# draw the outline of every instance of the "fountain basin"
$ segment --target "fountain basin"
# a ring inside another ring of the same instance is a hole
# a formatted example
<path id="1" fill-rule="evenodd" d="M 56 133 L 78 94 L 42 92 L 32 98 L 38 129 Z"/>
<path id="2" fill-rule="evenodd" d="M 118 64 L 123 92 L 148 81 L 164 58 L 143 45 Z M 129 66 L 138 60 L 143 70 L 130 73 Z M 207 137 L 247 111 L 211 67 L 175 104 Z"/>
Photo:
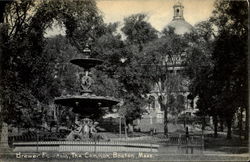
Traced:
<path id="1" fill-rule="evenodd" d="M 65 106 L 71 106 L 75 107 L 76 106 L 80 106 L 82 105 L 87 106 L 85 105 L 96 107 L 94 106 L 105 107 L 110 107 L 119 103 L 119 100 L 115 99 L 111 97 L 98 96 L 94 95 L 73 95 L 71 96 L 63 96 L 55 98 L 55 103 L 58 104 Z"/>
<path id="2" fill-rule="evenodd" d="M 79 95 L 67 96 L 63 96 L 55 98 L 55 104 L 72 107 L 74 108 L 73 111 L 79 113 L 88 115 L 93 114 L 96 112 L 100 111 L 100 108 L 103 107 L 109 107 L 109 108 L 119 103 L 119 100 L 117 100 L 111 97 L 98 96 L 94 95 L 90 95 L 86 94 L 87 95 Z"/>
<path id="3" fill-rule="evenodd" d="M 89 69 L 96 66 L 97 65 L 99 65 L 103 63 L 103 61 L 98 59 L 92 58 L 75 58 L 77 59 L 73 59 L 69 61 L 74 64 L 84 68 L 85 69 Z"/>

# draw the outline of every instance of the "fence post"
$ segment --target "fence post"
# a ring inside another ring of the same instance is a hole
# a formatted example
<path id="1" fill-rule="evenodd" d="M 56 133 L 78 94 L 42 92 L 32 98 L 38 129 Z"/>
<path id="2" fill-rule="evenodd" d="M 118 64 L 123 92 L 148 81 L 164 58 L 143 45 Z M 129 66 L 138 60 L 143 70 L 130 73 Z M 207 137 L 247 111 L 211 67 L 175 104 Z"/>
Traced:
<path id="1" fill-rule="evenodd" d="M 127 129 L 126 118 L 124 118 L 124 122 L 125 134 L 125 138 L 127 141 Z"/>
<path id="2" fill-rule="evenodd" d="M 150 143 L 150 151 L 152 154 L 152 140 Z"/>
<path id="3" fill-rule="evenodd" d="M 194 144 L 195 146 L 194 139 L 194 138 L 193 135 L 190 143 L 191 145 L 190 144 L 191 150 L 191 154 L 193 154 Z"/>
<path id="4" fill-rule="evenodd" d="M 181 141 L 182 143 L 181 138 L 181 134 L 179 134 L 177 138 L 178 138 L 178 150 L 183 149 L 182 148 L 182 144 Z M 181 150 L 181 151 L 182 151 L 183 150 Z"/>
<path id="5" fill-rule="evenodd" d="M 95 145 L 94 149 L 94 153 L 96 153 L 96 140 L 94 140 Z"/>
<path id="6" fill-rule="evenodd" d="M 189 138 L 186 136 L 185 135 L 186 141 L 186 154 L 188 154 L 188 148 Z"/>
<path id="7" fill-rule="evenodd" d="M 204 135 L 203 133 L 201 138 L 202 142 L 202 155 L 204 151 Z"/>

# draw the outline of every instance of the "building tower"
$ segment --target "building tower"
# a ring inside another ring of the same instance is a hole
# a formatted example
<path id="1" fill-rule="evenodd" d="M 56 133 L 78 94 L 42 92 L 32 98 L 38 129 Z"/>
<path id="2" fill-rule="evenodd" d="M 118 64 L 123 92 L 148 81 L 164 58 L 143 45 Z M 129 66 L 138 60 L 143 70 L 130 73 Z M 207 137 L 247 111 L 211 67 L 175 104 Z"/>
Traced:
<path id="1" fill-rule="evenodd" d="M 168 28 L 167 29 L 170 27 L 174 28 L 176 30 L 174 30 L 176 34 L 182 35 L 186 33 L 190 33 L 193 29 L 192 25 L 185 21 L 184 16 L 184 6 L 179 2 L 177 3 L 173 6 L 174 13 L 172 21 L 164 28 Z"/>
<path id="2" fill-rule="evenodd" d="M 184 8 L 180 2 L 179 2 L 173 6 L 174 11 L 174 15 L 173 20 L 184 20 L 183 14 L 183 10 Z"/>

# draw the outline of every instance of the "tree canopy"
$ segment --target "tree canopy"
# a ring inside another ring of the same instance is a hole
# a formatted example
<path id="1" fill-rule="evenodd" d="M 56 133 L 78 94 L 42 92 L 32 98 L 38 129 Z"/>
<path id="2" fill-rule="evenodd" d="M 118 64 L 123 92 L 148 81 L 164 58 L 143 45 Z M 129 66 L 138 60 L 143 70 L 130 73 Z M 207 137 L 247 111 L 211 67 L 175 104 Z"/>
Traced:
<path id="1" fill-rule="evenodd" d="M 1 29 L 2 39 L 1 47 L 2 51 L 1 68 L 1 94 L 2 116 L 6 122 L 11 123 L 17 120 L 22 116 L 26 116 L 24 110 L 29 114 L 36 113 L 38 105 L 48 104 L 57 93 L 50 92 L 57 90 L 52 87 L 54 81 L 54 67 L 50 65 L 52 57 L 43 51 L 45 43 L 44 34 L 45 30 L 52 25 L 53 21 L 56 20 L 60 23 L 65 25 L 67 36 L 72 37 L 74 36 L 74 32 L 77 32 L 77 28 L 82 23 L 94 24 L 97 25 L 97 21 L 101 23 L 102 22 L 98 13 L 95 2 L 91 0 L 77 1 L 30 1 L 14 1 L 5 5 L 4 17 L 5 23 Z M 29 122 L 28 125 L 35 126 L 36 124 Z"/>
<path id="2" fill-rule="evenodd" d="M 213 14 L 209 21 L 203 22 L 197 25 L 197 33 L 190 37 L 189 38 L 193 44 L 191 54 L 188 60 L 189 69 L 188 74 L 191 79 L 191 85 L 190 89 L 194 96 L 198 95 L 199 99 L 197 105 L 203 115 L 207 114 L 213 117 L 216 130 L 217 126 L 218 117 L 226 122 L 228 129 L 227 137 L 231 139 L 231 128 L 234 115 L 239 107 L 243 108 L 247 111 L 247 64 L 247 36 L 248 38 L 247 29 L 247 16 L 248 18 L 247 12 L 248 10 L 246 1 L 216 1 Z M 202 38 L 197 42 L 193 38 L 198 34 Z"/>

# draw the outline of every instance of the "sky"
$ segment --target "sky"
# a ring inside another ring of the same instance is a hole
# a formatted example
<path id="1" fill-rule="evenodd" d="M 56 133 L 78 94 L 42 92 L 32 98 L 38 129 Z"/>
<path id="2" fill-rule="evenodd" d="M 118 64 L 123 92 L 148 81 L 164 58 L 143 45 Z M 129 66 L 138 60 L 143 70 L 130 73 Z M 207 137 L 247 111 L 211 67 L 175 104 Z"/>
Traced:
<path id="1" fill-rule="evenodd" d="M 184 17 L 186 21 L 193 25 L 201 21 L 207 20 L 212 14 L 214 0 L 97 0 L 97 6 L 104 18 L 104 23 L 116 22 L 120 22 L 120 25 L 122 25 L 123 19 L 133 14 L 144 13 L 148 15 L 148 21 L 153 27 L 159 31 L 162 31 L 165 26 L 173 19 L 174 10 L 173 9 L 173 5 L 177 3 L 178 1 L 182 3 L 184 7 Z M 53 36 L 59 34 L 65 34 L 64 30 L 57 27 L 48 30 L 46 36 Z"/>

